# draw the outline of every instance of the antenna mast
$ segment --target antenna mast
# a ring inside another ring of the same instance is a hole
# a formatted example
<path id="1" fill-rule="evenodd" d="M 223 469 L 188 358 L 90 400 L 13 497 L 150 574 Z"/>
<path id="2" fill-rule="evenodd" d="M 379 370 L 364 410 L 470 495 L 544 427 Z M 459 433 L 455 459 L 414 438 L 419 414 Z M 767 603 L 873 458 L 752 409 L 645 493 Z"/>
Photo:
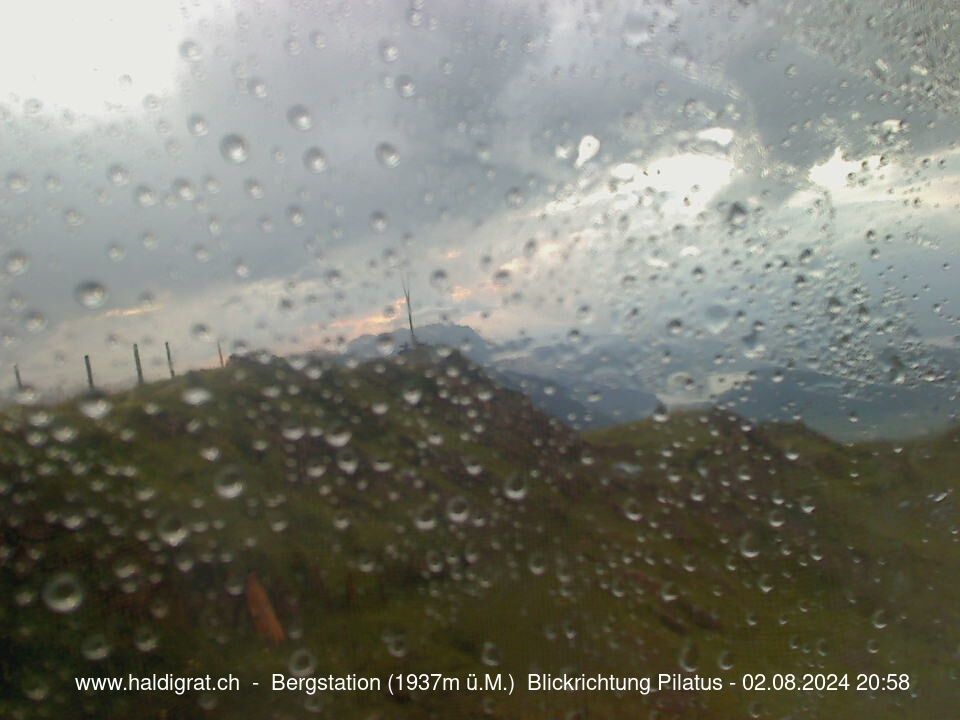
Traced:
<path id="1" fill-rule="evenodd" d="M 414 330 L 410 292 L 408 282 L 406 277 L 401 279 L 401 281 L 407 310 L 409 327 L 412 347 L 416 347 L 418 345 Z"/>

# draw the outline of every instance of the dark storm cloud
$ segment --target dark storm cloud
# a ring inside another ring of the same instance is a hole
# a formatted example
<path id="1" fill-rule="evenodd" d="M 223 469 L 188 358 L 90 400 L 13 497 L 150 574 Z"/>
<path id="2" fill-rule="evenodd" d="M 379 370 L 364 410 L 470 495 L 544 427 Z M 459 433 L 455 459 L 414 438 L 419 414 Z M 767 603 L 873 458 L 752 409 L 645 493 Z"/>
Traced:
<path id="1" fill-rule="evenodd" d="M 245 2 L 192 8 L 169 39 L 177 70 L 168 88 L 141 88 L 126 109 L 65 121 L 51 97 L 40 112 L 26 112 L 22 97 L 6 105 L 3 174 L 28 178 L 29 190 L 10 183 L 3 191 L 4 254 L 23 252 L 31 258 L 28 272 L 5 280 L 9 304 L 3 318 L 11 362 L 114 333 L 159 343 L 166 335 L 189 336 L 194 325 L 208 325 L 215 336 L 293 347 L 314 341 L 323 329 L 378 312 L 396 300 L 399 271 L 413 272 L 426 311 L 474 317 L 518 294 L 509 311 L 528 330 L 568 316 L 548 317 L 546 297 L 566 294 L 594 295 L 590 265 L 621 267 L 639 259 L 585 244 L 565 246 L 568 236 L 599 229 L 610 239 L 617 231 L 596 207 L 551 215 L 551 200 L 602 193 L 608 168 L 629 161 L 641 166 L 678 153 L 724 153 L 736 170 L 713 204 L 762 197 L 769 213 L 807 185 L 806 174 L 841 147 L 856 158 L 884 151 L 902 155 L 935 151 L 949 135 L 938 109 L 900 107 L 884 94 L 889 84 L 864 72 L 860 60 L 884 44 L 867 33 L 853 60 L 816 41 L 819 26 L 796 34 L 775 6 L 683 2 L 654 7 L 594 9 L 556 3 L 395 3 L 279 4 Z M 568 259 L 556 267 L 517 264 L 529 237 Z M 91 312 L 74 298 L 79 282 L 100 281 L 110 293 L 106 305 Z M 718 127 L 734 131 L 727 150 L 703 149 L 696 133 Z M 490 288 L 493 273 L 504 265 L 528 268 L 509 289 Z M 574 161 L 585 135 L 599 139 L 599 155 L 583 168 Z M 230 135 L 242 137 L 247 158 L 239 165 L 225 158 L 223 144 Z M 47 329 L 32 335 L 23 325 L 29 312 L 43 313 Z M 312 173 L 304 159 L 313 147 L 323 152 L 323 172 Z M 890 138 L 886 120 L 905 119 L 908 129 Z M 434 270 L 445 271 L 450 282 L 430 283 Z M 146 294 L 156 309 L 141 314 Z"/>

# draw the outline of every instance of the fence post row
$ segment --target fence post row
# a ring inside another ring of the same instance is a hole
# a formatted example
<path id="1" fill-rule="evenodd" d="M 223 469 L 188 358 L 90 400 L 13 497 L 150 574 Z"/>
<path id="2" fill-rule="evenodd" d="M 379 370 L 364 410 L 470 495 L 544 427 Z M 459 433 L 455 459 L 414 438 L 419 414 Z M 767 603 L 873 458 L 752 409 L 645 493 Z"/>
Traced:
<path id="1" fill-rule="evenodd" d="M 138 385 L 144 385 L 145 381 L 138 343 L 133 343 L 133 353 Z M 87 380 L 88 389 L 92 391 L 96 389 L 92 369 L 92 365 L 89 353 L 83 356 Z M 171 379 L 175 377 L 175 372 L 170 345 L 168 341 L 164 343 L 168 367 Z M 25 388 L 18 363 L 14 364 L 13 368 L 17 390 L 22 392 Z M 225 367 L 225 361 L 220 340 L 217 345 L 220 368 Z"/>

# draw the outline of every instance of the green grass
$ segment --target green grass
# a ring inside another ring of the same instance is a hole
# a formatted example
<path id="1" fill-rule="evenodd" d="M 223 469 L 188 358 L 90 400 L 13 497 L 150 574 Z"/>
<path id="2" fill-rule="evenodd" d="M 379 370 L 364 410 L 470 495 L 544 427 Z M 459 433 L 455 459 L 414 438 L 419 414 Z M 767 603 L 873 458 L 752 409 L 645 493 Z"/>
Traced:
<path id="1" fill-rule="evenodd" d="M 954 467 L 960 456 L 957 433 L 906 444 L 838 445 L 796 424 L 755 427 L 720 411 L 697 411 L 580 435 L 539 413 L 520 395 L 498 387 L 456 353 L 442 359 L 424 350 L 347 370 L 330 364 L 244 361 L 111 396 L 111 412 L 94 421 L 73 402 L 54 407 L 19 407 L 0 417 L 2 564 L 0 568 L 0 717 L 51 717 L 172 717 L 301 717 L 308 697 L 268 692 L 269 673 L 285 671 L 294 652 L 306 648 L 316 659 L 316 674 L 422 672 L 512 672 L 519 682 L 533 671 L 648 675 L 696 667 L 698 672 L 737 680 L 744 672 L 908 672 L 914 677 L 915 693 L 663 693 L 651 696 L 421 693 L 402 698 L 346 694 L 322 698 L 322 712 L 340 717 L 573 717 L 782 718 L 947 718 L 959 700 L 956 666 L 960 635 L 960 556 Z M 262 687 L 213 697 L 163 695 L 77 695 L 73 675 L 234 673 Z M 268 645 L 254 630 L 241 589 L 250 572 L 264 584 L 289 638 L 279 648 Z M 84 585 L 84 603 L 73 613 L 53 614 L 41 598 L 48 579 L 66 570 Z M 217 493 L 218 478 L 228 469 L 243 480 L 243 494 L 230 500 Z M 90 660 L 82 648 L 100 633 L 112 647 L 106 659 Z M 210 396 L 202 405 L 184 402 L 200 388 Z M 156 636 L 156 649 L 136 648 L 145 635 Z M 181 544 L 164 541 L 185 528 Z"/>

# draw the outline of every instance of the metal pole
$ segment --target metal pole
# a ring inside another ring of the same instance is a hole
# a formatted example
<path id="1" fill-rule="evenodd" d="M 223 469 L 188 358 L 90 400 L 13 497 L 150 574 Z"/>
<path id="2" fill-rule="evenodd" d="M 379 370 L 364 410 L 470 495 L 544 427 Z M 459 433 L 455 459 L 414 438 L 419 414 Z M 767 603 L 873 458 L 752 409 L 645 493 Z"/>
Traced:
<path id="1" fill-rule="evenodd" d="M 89 355 L 84 355 L 84 360 L 85 364 L 88 383 L 89 388 L 91 391 L 95 389 L 94 381 L 92 371 L 90 359 Z"/>
<path id="2" fill-rule="evenodd" d="M 137 375 L 138 382 L 139 386 L 144 384 L 144 379 L 140 356 L 139 353 L 138 344 L 134 343 L 133 348 L 133 352 L 135 363 Z"/>
<path id="3" fill-rule="evenodd" d="M 166 355 L 168 363 L 169 372 L 171 378 L 174 378 L 175 376 L 174 368 L 172 358 L 169 342 L 165 342 Z"/>
<path id="4" fill-rule="evenodd" d="M 413 348 L 417 347 L 417 340 L 415 335 L 410 296 L 410 291 L 406 279 L 402 279 L 402 289 L 404 294 L 407 310 L 411 341 L 411 347 Z"/>
<path id="5" fill-rule="evenodd" d="M 220 364 L 221 368 L 225 365 L 220 341 L 218 341 L 217 346 Z"/>
<path id="6" fill-rule="evenodd" d="M 14 372 L 16 380 L 17 388 L 22 391 L 24 388 L 21 377 L 18 365 L 14 364 Z"/>

